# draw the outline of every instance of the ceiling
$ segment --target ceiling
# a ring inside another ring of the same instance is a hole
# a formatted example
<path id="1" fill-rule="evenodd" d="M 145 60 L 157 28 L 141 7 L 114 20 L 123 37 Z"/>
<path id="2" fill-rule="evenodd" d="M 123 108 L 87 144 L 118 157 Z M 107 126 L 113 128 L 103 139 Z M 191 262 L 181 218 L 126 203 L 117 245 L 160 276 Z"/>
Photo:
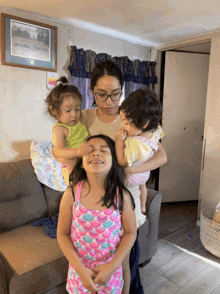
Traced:
<path id="1" fill-rule="evenodd" d="M 24 10 L 65 23 L 68 23 L 79 27 L 109 35 L 126 40 L 132 43 L 150 47 L 157 47 L 177 41 L 181 41 L 191 37 L 205 35 L 213 32 L 220 31 L 220 0 L 129 0 L 110 0 L 106 1 L 102 0 L 49 0 L 45 1 L 37 0 L 0 0 L 0 6 L 5 7 L 9 7 Z"/>

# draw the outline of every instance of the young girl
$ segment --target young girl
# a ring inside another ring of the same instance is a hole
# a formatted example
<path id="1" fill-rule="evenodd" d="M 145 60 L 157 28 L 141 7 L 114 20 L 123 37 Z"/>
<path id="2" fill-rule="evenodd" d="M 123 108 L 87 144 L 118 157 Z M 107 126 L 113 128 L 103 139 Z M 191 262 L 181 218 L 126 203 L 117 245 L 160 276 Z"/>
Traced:
<path id="1" fill-rule="evenodd" d="M 105 135 L 98 135 L 90 137 L 87 141 L 93 150 L 88 154 L 83 155 L 82 159 L 78 159 L 75 167 L 70 175 L 70 185 L 65 192 L 61 201 L 57 233 L 58 242 L 62 251 L 69 261 L 69 267 L 67 281 L 67 289 L 68 293 L 109 293 L 120 294 L 123 286 L 122 273 L 122 262 L 134 244 L 136 237 L 136 231 L 134 207 L 134 202 L 132 196 L 123 184 L 122 170 L 118 165 L 114 145 L 114 141 Z M 121 237 L 121 225 L 123 225 L 124 233 L 123 237 Z"/>
<path id="2" fill-rule="evenodd" d="M 155 93 L 146 89 L 140 89 L 131 93 L 122 103 L 120 107 L 120 114 L 122 121 L 122 128 L 116 132 L 116 152 L 119 165 L 124 166 L 128 165 L 128 166 L 141 164 L 153 156 L 154 152 L 158 150 L 158 142 L 164 135 L 160 125 L 162 112 L 162 108 Z M 140 185 L 140 200 L 135 198 L 136 208 L 136 214 L 140 214 L 140 208 L 142 213 L 145 213 L 147 194 L 146 182 L 149 178 L 150 172 L 148 171 L 143 173 L 138 173 L 131 175 L 128 179 L 127 187 L 131 186 Z"/>
<path id="3" fill-rule="evenodd" d="M 68 81 L 66 77 L 62 77 L 58 80 L 59 84 L 54 88 L 47 97 L 46 101 L 48 105 L 48 111 L 50 115 L 57 119 L 57 123 L 53 125 L 53 130 L 52 137 L 53 143 L 58 155 L 62 155 L 62 159 L 58 161 L 62 162 L 62 174 L 67 185 L 69 182 L 68 180 L 70 172 L 74 166 L 76 161 L 76 157 L 81 157 L 84 152 L 90 152 L 90 147 L 84 143 L 88 135 L 85 125 L 83 125 L 79 122 L 81 114 L 81 107 L 82 97 L 80 93 L 76 87 L 72 85 L 67 85 Z"/>

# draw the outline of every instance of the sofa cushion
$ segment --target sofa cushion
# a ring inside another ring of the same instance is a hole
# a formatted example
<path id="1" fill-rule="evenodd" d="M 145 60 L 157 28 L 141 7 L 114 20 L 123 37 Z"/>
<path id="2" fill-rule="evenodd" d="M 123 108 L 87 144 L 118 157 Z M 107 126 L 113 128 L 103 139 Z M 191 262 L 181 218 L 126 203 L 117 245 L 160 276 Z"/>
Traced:
<path id="1" fill-rule="evenodd" d="M 41 294 L 67 294 L 66 287 L 66 280 L 65 282 L 54 287 L 50 289 L 40 293 Z"/>
<path id="2" fill-rule="evenodd" d="M 29 160 L 21 160 L 23 161 L 2 163 L 1 162 L 0 169 L 0 232 L 21 226 L 27 223 L 31 222 L 44 216 L 47 214 L 47 206 L 46 202 L 41 185 L 38 181 L 33 171 L 33 168 Z"/>
<path id="3" fill-rule="evenodd" d="M 63 194 L 65 192 L 62 192 L 56 191 L 44 185 L 43 186 L 44 194 L 47 202 L 48 210 L 48 216 L 51 217 L 55 215 L 55 214 L 59 209 L 60 202 Z"/>
<path id="4" fill-rule="evenodd" d="M 9 286 L 9 294 L 33 294 L 40 293 L 66 281 L 68 268 L 68 262 L 59 247 L 57 239 L 51 239 L 43 232 L 42 227 L 34 227 L 30 224 L 5 232 L 1 235 L 0 250 L 2 257 L 1 257 L 5 268 L 7 283 Z"/>

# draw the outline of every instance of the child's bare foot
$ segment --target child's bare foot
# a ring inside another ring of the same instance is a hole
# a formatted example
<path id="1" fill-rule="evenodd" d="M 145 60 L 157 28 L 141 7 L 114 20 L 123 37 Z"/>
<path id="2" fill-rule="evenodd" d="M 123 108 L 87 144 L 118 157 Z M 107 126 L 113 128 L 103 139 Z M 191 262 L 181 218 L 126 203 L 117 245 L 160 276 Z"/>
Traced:
<path id="1" fill-rule="evenodd" d="M 146 209 L 145 205 L 141 207 L 141 212 L 143 215 L 146 211 Z"/>

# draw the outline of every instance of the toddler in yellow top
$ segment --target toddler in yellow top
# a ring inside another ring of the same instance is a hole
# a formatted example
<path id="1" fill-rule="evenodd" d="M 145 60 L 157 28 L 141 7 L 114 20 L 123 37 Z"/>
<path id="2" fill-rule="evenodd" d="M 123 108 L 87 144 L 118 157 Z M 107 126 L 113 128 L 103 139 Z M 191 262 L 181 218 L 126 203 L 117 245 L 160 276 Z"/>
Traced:
<path id="1" fill-rule="evenodd" d="M 131 93 L 122 103 L 120 107 L 120 114 L 122 121 L 122 128 L 116 132 L 116 152 L 119 165 L 124 166 L 128 165 L 128 166 L 141 164 L 151 158 L 158 148 L 158 142 L 164 135 L 160 125 L 162 112 L 162 108 L 158 99 L 155 93 L 147 89 L 140 89 Z M 146 206 L 147 192 L 146 183 L 150 175 L 150 171 L 134 174 L 129 177 L 127 181 L 127 187 L 132 186 L 139 185 L 140 191 L 140 199 L 135 199 L 137 226 L 138 228 L 145 220 L 142 214 L 145 213 Z M 139 210 L 139 206 L 141 206 L 141 213 Z"/>
<path id="2" fill-rule="evenodd" d="M 90 145 L 84 141 L 88 137 L 88 133 L 86 129 L 86 126 L 80 123 L 81 109 L 82 96 L 77 87 L 73 85 L 69 85 L 66 77 L 62 77 L 57 81 L 60 82 L 50 93 L 45 100 L 48 105 L 48 111 L 50 115 L 57 119 L 57 123 L 53 127 L 52 138 L 55 150 L 58 156 L 57 160 L 62 163 L 62 173 L 65 181 L 68 186 L 69 182 L 69 175 L 71 171 L 75 165 L 76 158 L 81 157 L 85 153 L 89 153 L 91 149 Z"/>

